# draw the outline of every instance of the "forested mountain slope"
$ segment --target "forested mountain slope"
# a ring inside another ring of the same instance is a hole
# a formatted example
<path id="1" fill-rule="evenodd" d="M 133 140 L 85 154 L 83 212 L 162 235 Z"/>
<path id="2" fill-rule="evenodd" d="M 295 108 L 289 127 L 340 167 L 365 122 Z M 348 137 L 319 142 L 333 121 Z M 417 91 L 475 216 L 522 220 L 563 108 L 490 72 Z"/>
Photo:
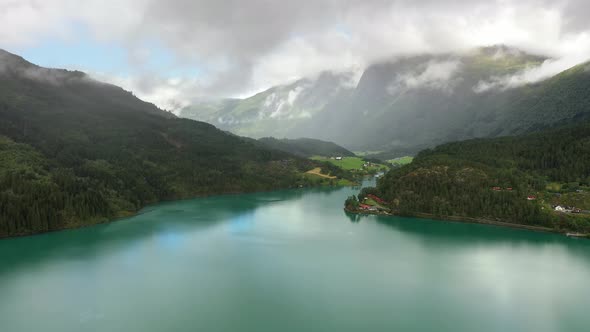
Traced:
<path id="1" fill-rule="evenodd" d="M 520 224 L 544 226 L 559 230 L 590 232 L 590 214 L 556 213 L 552 210 L 554 205 L 572 206 L 582 210 L 590 210 L 590 122 L 575 126 L 568 126 L 527 135 L 489 139 L 478 139 L 442 145 L 434 149 L 420 152 L 411 164 L 391 171 L 379 180 L 376 193 L 384 198 L 397 213 L 411 215 L 418 213 L 425 213 L 443 217 L 448 216 L 486 218 Z"/>
<path id="2" fill-rule="evenodd" d="M 98 82 L 79 72 L 40 68 L 15 55 L 0 50 L 0 237 L 38 233 L 100 222 L 136 211 L 147 204 L 163 200 L 219 193 L 229 193 L 290 187 L 300 184 L 301 173 L 318 165 L 313 162 L 282 152 L 265 148 L 220 130 L 209 124 L 178 118 L 136 98 L 119 87 Z"/>
<path id="3" fill-rule="evenodd" d="M 270 148 L 290 153 L 299 156 L 307 158 L 314 156 L 336 157 L 354 156 L 354 153 L 334 143 L 309 138 L 289 139 L 278 139 L 270 137 L 258 139 L 258 141 Z"/>

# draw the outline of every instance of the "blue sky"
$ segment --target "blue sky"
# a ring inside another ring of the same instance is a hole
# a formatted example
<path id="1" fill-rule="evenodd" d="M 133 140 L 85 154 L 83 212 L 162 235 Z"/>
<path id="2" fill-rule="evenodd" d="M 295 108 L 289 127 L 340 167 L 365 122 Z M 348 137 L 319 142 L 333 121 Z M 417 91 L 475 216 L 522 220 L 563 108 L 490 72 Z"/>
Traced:
<path id="1" fill-rule="evenodd" d="M 151 72 L 161 77 L 176 78 L 194 78 L 200 75 L 203 69 L 196 65 L 177 62 L 173 53 L 156 41 L 140 41 L 136 48 L 141 55 L 134 58 L 128 45 L 124 46 L 114 42 L 108 42 L 97 40 L 83 24 L 73 24 L 70 32 L 74 33 L 66 38 L 52 37 L 44 39 L 32 45 L 9 48 L 8 50 L 22 56 L 32 63 L 45 67 L 87 71 L 93 73 L 99 73 L 122 77 L 129 77 L 138 72 Z"/>

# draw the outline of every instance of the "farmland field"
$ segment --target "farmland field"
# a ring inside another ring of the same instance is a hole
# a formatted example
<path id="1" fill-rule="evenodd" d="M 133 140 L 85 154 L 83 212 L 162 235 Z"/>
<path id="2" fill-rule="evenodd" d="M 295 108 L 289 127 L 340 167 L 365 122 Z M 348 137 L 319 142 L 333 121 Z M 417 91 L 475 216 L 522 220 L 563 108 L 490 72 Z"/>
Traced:
<path id="1" fill-rule="evenodd" d="M 365 162 L 361 158 L 357 157 L 343 157 L 342 160 L 337 160 L 326 157 L 319 156 L 315 156 L 310 159 L 320 161 L 325 161 L 333 164 L 343 169 L 348 170 L 360 170 Z"/>
<path id="2" fill-rule="evenodd" d="M 393 165 L 398 166 L 402 166 L 408 164 L 409 164 L 413 161 L 413 157 L 407 156 L 404 157 L 396 158 L 395 159 L 387 160 L 387 162 Z"/>

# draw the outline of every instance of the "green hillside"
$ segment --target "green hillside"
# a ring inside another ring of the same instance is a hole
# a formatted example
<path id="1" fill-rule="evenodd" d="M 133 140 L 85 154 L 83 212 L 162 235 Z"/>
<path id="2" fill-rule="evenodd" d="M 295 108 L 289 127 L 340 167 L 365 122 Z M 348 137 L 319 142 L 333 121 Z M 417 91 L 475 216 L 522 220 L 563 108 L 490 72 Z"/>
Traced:
<path id="1" fill-rule="evenodd" d="M 146 205 L 158 201 L 221 193 L 232 193 L 292 187 L 306 184 L 305 172 L 321 164 L 282 152 L 265 148 L 236 136 L 228 134 L 209 124 L 178 118 L 136 98 L 130 93 L 118 87 L 94 81 L 83 73 L 37 67 L 14 55 L 0 50 L 0 237 L 30 234 L 93 224 L 132 213 Z"/>
<path id="2" fill-rule="evenodd" d="M 392 170 L 379 180 L 375 193 L 381 196 L 397 214 L 406 215 L 426 214 L 443 218 L 456 217 L 482 218 L 526 225 L 542 226 L 561 231 L 590 232 L 590 214 L 580 213 L 562 213 L 554 211 L 554 206 L 558 205 L 583 210 L 590 210 L 590 124 L 551 130 L 528 135 L 490 139 L 479 139 L 447 144 L 419 153 L 411 164 Z"/>
<path id="3" fill-rule="evenodd" d="M 351 157 L 355 156 L 354 153 L 334 143 L 309 138 L 289 139 L 278 139 L 270 137 L 258 139 L 258 141 L 270 148 L 290 153 L 302 157 L 308 158 L 314 156 L 334 157 L 341 156 L 346 156 Z"/>

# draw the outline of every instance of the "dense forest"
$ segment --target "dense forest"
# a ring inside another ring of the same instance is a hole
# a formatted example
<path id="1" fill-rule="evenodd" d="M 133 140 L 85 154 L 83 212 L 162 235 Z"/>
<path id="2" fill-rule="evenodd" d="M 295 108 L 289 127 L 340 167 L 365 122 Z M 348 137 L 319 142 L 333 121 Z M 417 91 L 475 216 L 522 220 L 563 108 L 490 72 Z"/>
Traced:
<path id="1" fill-rule="evenodd" d="M 392 210 L 401 215 L 413 215 L 417 213 L 425 213 L 441 217 L 450 216 L 484 218 L 521 224 L 545 226 L 553 229 L 586 232 L 590 232 L 590 214 L 554 213 L 551 204 L 571 192 L 587 198 L 586 190 L 590 183 L 590 123 L 525 135 L 492 139 L 478 139 L 447 144 L 419 153 L 411 164 L 392 170 L 379 180 L 377 188 L 372 191 L 386 200 Z M 559 184 L 559 190 L 550 189 L 554 184 Z M 588 211 L 590 206 L 577 206 Z"/>
<path id="2" fill-rule="evenodd" d="M 283 152 L 266 148 L 237 136 L 226 133 L 208 124 L 176 117 L 136 98 L 119 87 L 94 81 L 83 73 L 37 67 L 14 55 L 0 51 L 0 237 L 30 234 L 96 223 L 132 213 L 149 203 L 216 193 L 232 193 L 292 187 L 307 184 L 302 173 L 313 168 L 328 166 Z"/>
<path id="3" fill-rule="evenodd" d="M 270 137 L 258 139 L 258 141 L 270 148 L 290 153 L 302 157 L 308 158 L 314 156 L 335 157 L 339 156 L 343 157 L 356 155 L 354 153 L 332 142 L 328 142 L 320 140 L 308 138 L 290 139 L 278 139 Z"/>

